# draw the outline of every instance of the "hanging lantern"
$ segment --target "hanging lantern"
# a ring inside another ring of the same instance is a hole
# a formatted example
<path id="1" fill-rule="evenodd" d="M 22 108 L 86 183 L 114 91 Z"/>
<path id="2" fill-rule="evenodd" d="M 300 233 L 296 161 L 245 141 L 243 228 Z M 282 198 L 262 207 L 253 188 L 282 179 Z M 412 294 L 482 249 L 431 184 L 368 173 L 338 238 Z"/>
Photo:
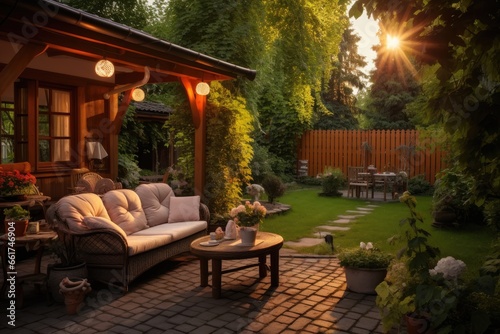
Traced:
<path id="1" fill-rule="evenodd" d="M 140 88 L 135 88 L 132 92 L 132 99 L 135 101 L 140 102 L 144 100 L 145 96 L 145 92 Z"/>
<path id="2" fill-rule="evenodd" d="M 210 91 L 210 87 L 207 83 L 203 82 L 201 82 L 197 84 L 196 89 L 196 93 L 203 96 L 208 95 Z"/>
<path id="3" fill-rule="evenodd" d="M 114 66 L 112 62 L 108 60 L 104 59 L 102 59 L 97 62 L 95 66 L 95 71 L 98 76 L 103 77 L 109 78 L 110 77 L 114 74 Z"/>

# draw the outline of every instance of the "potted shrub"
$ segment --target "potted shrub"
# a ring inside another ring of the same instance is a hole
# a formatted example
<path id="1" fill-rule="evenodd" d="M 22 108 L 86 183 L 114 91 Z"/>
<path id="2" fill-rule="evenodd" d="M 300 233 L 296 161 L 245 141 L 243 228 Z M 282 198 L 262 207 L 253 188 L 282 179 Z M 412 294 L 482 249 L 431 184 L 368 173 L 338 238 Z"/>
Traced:
<path id="1" fill-rule="evenodd" d="M 64 226 L 60 226 L 54 223 L 55 221 L 59 221 L 59 219 L 49 219 L 50 227 L 57 232 L 58 237 L 51 243 L 49 247 L 53 257 L 56 259 L 54 263 L 49 264 L 47 268 L 47 284 L 49 293 L 53 300 L 60 303 L 64 302 L 64 298 L 59 292 L 59 285 L 62 280 L 67 277 L 71 279 L 82 279 L 87 277 L 87 268 L 86 264 L 82 259 L 78 257 L 78 253 L 74 238 L 70 231 L 67 231 Z M 56 217 L 55 206 L 51 206 L 47 212 L 48 217 Z"/>
<path id="2" fill-rule="evenodd" d="M 230 215 L 233 220 L 235 224 L 239 226 L 239 234 L 242 240 L 243 245 L 255 245 L 256 236 L 259 226 L 266 214 L 266 208 L 257 201 L 252 204 L 247 200 L 244 205 L 240 205 L 234 208 L 230 211 Z"/>
<path id="3" fill-rule="evenodd" d="M 6 208 L 3 212 L 5 216 L 4 225 L 5 223 L 5 232 L 7 233 L 12 226 L 14 227 L 14 231 L 15 237 L 20 237 L 25 235 L 27 227 L 29 222 L 30 216 L 30 212 L 19 205 L 16 204 L 10 208 Z"/>
<path id="4" fill-rule="evenodd" d="M 365 243 L 361 242 L 359 248 L 342 251 L 338 254 L 340 265 L 344 267 L 346 278 L 347 288 L 351 291 L 359 293 L 374 294 L 376 286 L 383 281 L 387 273 L 387 269 L 393 256 L 376 249 L 371 242 Z"/>

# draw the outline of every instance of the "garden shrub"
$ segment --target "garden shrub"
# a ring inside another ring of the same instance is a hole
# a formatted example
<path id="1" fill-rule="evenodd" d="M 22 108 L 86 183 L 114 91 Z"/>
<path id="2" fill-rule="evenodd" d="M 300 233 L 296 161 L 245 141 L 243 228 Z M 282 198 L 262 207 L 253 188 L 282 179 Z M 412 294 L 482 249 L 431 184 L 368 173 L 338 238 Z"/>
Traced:
<path id="1" fill-rule="evenodd" d="M 335 168 L 327 167 L 325 171 L 322 176 L 322 188 L 323 192 L 320 194 L 323 196 L 342 196 L 342 194 L 339 190 L 344 187 L 345 183 L 345 178 L 342 172 L 339 168 Z"/>
<path id="2" fill-rule="evenodd" d="M 414 177 L 409 179 L 408 184 L 408 188 L 409 192 L 413 195 L 431 195 L 433 191 L 432 185 L 425 179 L 424 175 L 418 175 Z"/>
<path id="3" fill-rule="evenodd" d="M 129 154 L 120 154 L 118 157 L 118 181 L 122 183 L 123 188 L 133 189 L 139 184 L 140 170 L 138 164 L 133 155 Z"/>
<path id="4" fill-rule="evenodd" d="M 285 185 L 284 184 L 278 176 L 274 175 L 268 175 L 262 180 L 262 185 L 264 188 L 268 197 L 268 202 L 273 203 L 276 198 L 281 197 L 284 193 L 286 189 Z"/>

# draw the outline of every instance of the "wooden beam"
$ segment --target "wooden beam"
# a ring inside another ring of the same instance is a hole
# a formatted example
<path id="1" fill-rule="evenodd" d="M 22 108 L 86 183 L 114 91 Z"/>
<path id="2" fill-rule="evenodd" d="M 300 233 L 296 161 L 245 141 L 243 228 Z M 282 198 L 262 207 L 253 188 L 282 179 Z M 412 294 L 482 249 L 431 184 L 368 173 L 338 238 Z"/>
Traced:
<path id="1" fill-rule="evenodd" d="M 195 92 L 195 87 L 199 80 L 192 80 L 182 77 L 181 81 L 185 89 L 189 102 L 192 114 L 193 122 L 195 129 L 194 165 L 194 190 L 196 195 L 202 196 L 205 183 L 206 149 L 206 115 L 205 111 L 206 101 L 206 96 L 196 95 Z"/>
<path id="2" fill-rule="evenodd" d="M 47 44 L 40 44 L 28 43 L 21 48 L 15 55 L 9 63 L 3 69 L 0 73 L 0 96 L 4 93 L 7 88 L 14 83 L 14 82 L 21 74 L 30 62 L 36 57 L 44 52 L 47 48 Z"/>

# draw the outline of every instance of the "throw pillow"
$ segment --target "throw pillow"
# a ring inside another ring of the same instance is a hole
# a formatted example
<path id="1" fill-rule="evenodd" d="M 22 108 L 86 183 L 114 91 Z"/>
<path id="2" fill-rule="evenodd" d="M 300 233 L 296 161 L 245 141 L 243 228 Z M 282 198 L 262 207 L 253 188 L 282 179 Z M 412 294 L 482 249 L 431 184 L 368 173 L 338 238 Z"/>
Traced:
<path id="1" fill-rule="evenodd" d="M 199 221 L 200 219 L 199 211 L 200 203 L 200 196 L 194 196 L 178 197 L 172 196 L 170 199 L 170 209 L 168 223 L 182 222 L 191 221 Z"/>

